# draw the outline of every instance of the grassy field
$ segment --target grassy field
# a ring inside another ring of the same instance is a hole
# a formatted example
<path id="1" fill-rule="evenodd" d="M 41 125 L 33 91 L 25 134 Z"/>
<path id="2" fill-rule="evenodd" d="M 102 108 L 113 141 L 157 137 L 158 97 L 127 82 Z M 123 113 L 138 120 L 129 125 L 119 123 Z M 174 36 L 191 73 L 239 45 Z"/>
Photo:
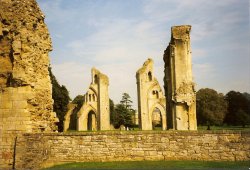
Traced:
<path id="1" fill-rule="evenodd" d="M 247 127 L 246 125 L 244 129 L 242 126 L 210 126 L 210 129 L 213 130 L 239 130 L 246 131 L 250 131 L 250 126 L 248 125 Z M 207 130 L 207 126 L 198 126 L 198 130 Z"/>
<path id="2" fill-rule="evenodd" d="M 242 126 L 210 126 L 210 129 L 213 131 L 228 130 L 237 130 L 246 131 L 250 131 L 250 125 L 247 125 L 247 127 L 246 125 L 244 129 Z M 198 126 L 198 131 L 200 131 L 207 130 L 207 126 Z M 74 132 L 93 132 L 91 131 L 81 131 L 71 130 L 66 131 L 71 133 Z M 156 131 L 160 131 L 163 130 L 159 127 L 157 127 L 153 130 Z M 133 128 L 133 130 L 131 130 L 131 132 L 136 131 L 140 131 L 140 129 L 138 128 Z M 106 130 L 109 131 L 121 131 L 118 129 L 116 130 Z M 96 132 L 95 130 L 94 132 Z M 103 132 L 105 132 L 104 130 Z"/>
<path id="3" fill-rule="evenodd" d="M 134 169 L 143 170 L 164 170 L 162 169 L 171 170 L 183 169 L 186 170 L 212 170 L 216 169 L 221 170 L 231 170 L 235 169 L 240 170 L 248 170 L 250 167 L 250 161 L 226 162 L 204 161 L 131 161 L 129 162 L 90 162 L 72 163 L 54 166 L 55 167 L 48 168 L 45 170 L 57 170 L 68 169 L 81 170 L 79 169 L 86 170 L 93 170 L 91 169 L 100 170 L 115 170 L 113 169 L 122 170 L 136 170 Z"/>

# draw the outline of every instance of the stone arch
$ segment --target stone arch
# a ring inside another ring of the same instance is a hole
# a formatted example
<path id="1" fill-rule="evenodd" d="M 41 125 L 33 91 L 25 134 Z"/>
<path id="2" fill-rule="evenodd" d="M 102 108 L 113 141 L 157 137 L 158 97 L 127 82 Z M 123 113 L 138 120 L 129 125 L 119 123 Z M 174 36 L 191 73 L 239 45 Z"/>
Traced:
<path id="1" fill-rule="evenodd" d="M 92 106 L 94 105 L 88 104 L 84 104 L 78 113 L 77 118 L 78 116 L 77 123 L 77 130 L 80 131 L 84 131 L 88 130 L 88 117 L 90 112 L 94 112 L 96 117 L 96 121 L 97 119 L 97 111 L 96 107 Z"/>
<path id="2" fill-rule="evenodd" d="M 87 116 L 87 130 L 89 131 L 93 131 L 97 130 L 97 120 L 96 113 L 92 110 L 90 110 Z"/>
<path id="3" fill-rule="evenodd" d="M 150 108 L 150 112 L 151 118 L 150 116 L 150 121 L 153 122 L 153 118 L 152 115 L 153 117 L 153 113 L 155 109 L 155 108 L 159 109 L 161 117 L 162 130 L 165 130 L 166 128 L 167 117 L 166 116 L 165 106 L 164 106 L 161 104 L 157 102 L 158 103 L 156 103 Z"/>

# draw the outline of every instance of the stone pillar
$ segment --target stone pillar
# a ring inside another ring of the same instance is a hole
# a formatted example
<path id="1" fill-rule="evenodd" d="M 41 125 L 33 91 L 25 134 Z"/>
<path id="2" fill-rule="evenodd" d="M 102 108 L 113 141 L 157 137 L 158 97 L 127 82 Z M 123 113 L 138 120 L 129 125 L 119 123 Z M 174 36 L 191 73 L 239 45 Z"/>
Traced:
<path id="1" fill-rule="evenodd" d="M 98 95 L 99 93 L 98 100 L 98 104 L 99 120 L 98 129 L 101 130 L 110 130 L 110 118 L 109 101 L 109 95 L 108 91 L 109 81 L 108 77 L 104 74 L 103 74 L 98 71 L 99 72 L 98 77 Z"/>
<path id="2" fill-rule="evenodd" d="M 196 97 L 192 73 L 191 51 L 190 44 L 190 36 L 191 26 L 187 25 L 181 26 L 175 26 L 171 28 L 171 40 L 164 54 L 165 70 L 164 84 L 166 99 L 167 97 L 168 129 L 185 130 L 197 130 L 196 111 Z"/>

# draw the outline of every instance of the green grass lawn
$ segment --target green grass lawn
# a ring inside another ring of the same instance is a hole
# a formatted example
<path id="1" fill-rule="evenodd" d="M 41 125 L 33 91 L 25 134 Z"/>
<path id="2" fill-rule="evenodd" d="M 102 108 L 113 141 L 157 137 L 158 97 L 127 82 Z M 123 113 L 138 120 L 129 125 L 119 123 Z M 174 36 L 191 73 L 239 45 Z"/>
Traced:
<path id="1" fill-rule="evenodd" d="M 45 169 L 48 170 L 58 170 L 62 169 L 93 170 L 91 169 L 100 170 L 112 170 L 116 169 L 120 170 L 124 169 L 129 170 L 133 170 L 137 169 L 142 170 L 162 170 L 164 169 L 169 170 L 173 169 L 196 170 L 206 170 L 211 169 L 211 170 L 215 169 L 224 170 L 231 170 L 235 169 L 240 170 L 248 170 L 250 167 L 250 161 L 240 161 L 232 162 L 224 161 L 220 162 L 212 161 L 128 161 L 124 162 L 90 162 L 70 163 L 56 166 Z"/>
<path id="2" fill-rule="evenodd" d="M 248 125 L 247 127 L 246 125 L 244 129 L 242 126 L 210 126 L 210 129 L 213 130 L 239 130 L 246 131 L 250 131 L 250 126 Z M 198 126 L 198 130 L 207 130 L 207 126 Z"/>
<path id="3" fill-rule="evenodd" d="M 242 126 L 210 126 L 210 129 L 213 131 L 228 130 L 237 130 L 246 131 L 250 131 L 250 125 L 247 125 L 247 127 L 246 125 L 244 129 Z M 206 130 L 207 130 L 207 126 L 198 126 L 198 131 L 201 130 L 201 131 Z M 95 131 L 81 131 L 71 130 L 66 131 L 70 133 L 75 132 L 97 132 Z M 160 131 L 162 130 L 161 127 L 157 127 L 152 131 Z M 131 129 L 131 132 L 136 131 L 140 131 L 140 130 L 137 126 L 135 129 L 134 127 L 132 131 Z M 108 130 L 102 132 L 111 131 L 120 131 L 119 129 L 117 130 Z M 99 132 L 101 132 L 100 130 Z"/>

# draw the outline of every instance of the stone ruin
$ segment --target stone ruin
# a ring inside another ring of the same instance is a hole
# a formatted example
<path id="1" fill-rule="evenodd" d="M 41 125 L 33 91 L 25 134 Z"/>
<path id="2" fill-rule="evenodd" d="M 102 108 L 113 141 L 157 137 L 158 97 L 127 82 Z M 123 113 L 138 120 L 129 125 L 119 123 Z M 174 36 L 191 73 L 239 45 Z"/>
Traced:
<path id="1" fill-rule="evenodd" d="M 165 108 L 166 101 L 162 90 L 157 80 L 154 75 L 153 59 L 148 59 L 143 65 L 137 72 L 136 74 L 137 84 L 138 105 L 139 121 L 139 125 L 141 130 L 152 130 L 154 126 L 154 124 L 161 124 L 163 130 L 165 130 L 167 121 L 166 118 L 166 106 Z"/>
<path id="2" fill-rule="evenodd" d="M 167 101 L 166 105 L 167 107 L 167 120 L 168 129 L 183 130 L 197 130 L 196 111 L 196 94 L 195 92 L 192 71 L 191 53 L 190 40 L 190 36 L 191 26 L 187 25 L 177 26 L 172 27 L 171 32 L 171 40 L 167 48 L 164 53 L 165 70 L 164 85 L 165 90 L 165 94 Z"/>
<path id="3" fill-rule="evenodd" d="M 90 85 L 88 90 L 84 96 L 84 99 L 83 104 L 81 108 L 77 114 L 77 129 L 78 131 L 95 130 L 110 130 L 110 121 L 109 100 L 109 96 L 108 92 L 109 80 L 107 76 L 98 70 L 94 68 L 92 68 L 92 81 Z"/>
<path id="4" fill-rule="evenodd" d="M 40 10 L 35 0 L 20 1 L 8 0 L 1 0 L 0 3 L 0 135 L 0 168 L 3 165 L 7 165 L 12 166 L 13 148 L 15 141 L 15 137 L 22 132 L 46 132 L 57 131 L 56 123 L 58 119 L 53 111 L 52 88 L 48 70 L 49 64 L 49 59 L 48 54 L 52 49 L 51 42 L 48 30 L 44 22 L 44 16 Z"/>
<path id="5" fill-rule="evenodd" d="M 149 58 L 136 73 L 138 102 L 138 119 L 135 114 L 133 118 L 134 122 L 139 124 L 140 130 L 153 130 L 156 125 L 160 125 L 163 130 L 167 129 L 184 130 L 197 130 L 196 113 L 196 96 L 194 88 L 194 84 L 192 75 L 191 60 L 190 35 L 191 26 L 185 25 L 187 26 L 176 26 L 172 27 L 172 33 L 171 40 L 164 54 L 165 70 L 164 84 L 166 98 L 154 74 L 153 60 Z M 92 82 L 87 93 L 84 96 L 84 103 L 77 115 L 77 131 L 94 130 L 108 130 L 112 129 L 109 123 L 110 123 L 108 86 L 108 77 L 95 69 L 92 69 Z M 69 110 L 65 117 L 64 132 L 68 130 L 71 115 L 73 114 L 76 105 L 70 105 Z"/>

